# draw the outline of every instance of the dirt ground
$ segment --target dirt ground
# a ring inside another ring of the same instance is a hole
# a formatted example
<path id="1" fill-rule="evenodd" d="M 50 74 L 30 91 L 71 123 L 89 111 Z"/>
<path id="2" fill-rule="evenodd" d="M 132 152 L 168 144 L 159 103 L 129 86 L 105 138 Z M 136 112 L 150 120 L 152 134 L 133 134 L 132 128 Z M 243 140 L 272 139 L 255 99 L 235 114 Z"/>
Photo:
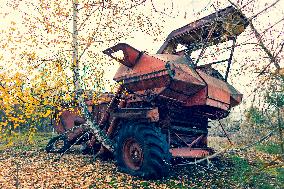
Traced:
<path id="1" fill-rule="evenodd" d="M 218 157 L 209 164 L 205 163 L 196 165 L 175 165 L 172 169 L 169 177 L 161 180 L 142 180 L 138 178 L 127 175 L 118 171 L 113 161 L 103 161 L 99 159 L 94 160 L 92 155 L 83 155 L 75 148 L 58 160 L 60 154 L 50 154 L 45 152 L 44 146 L 47 142 L 46 140 L 41 144 L 36 144 L 32 147 L 23 145 L 17 147 L 13 147 L 0 151 L 0 188 L 8 189 L 17 188 L 75 188 L 148 188 L 236 188 L 248 188 L 234 181 L 233 177 L 239 177 L 236 174 L 239 168 L 232 159 L 229 154 Z M 251 164 L 256 163 L 253 159 Z M 250 156 L 255 156 L 255 154 L 250 154 Z"/>
<path id="2" fill-rule="evenodd" d="M 174 166 L 168 179 L 153 181 L 147 181 L 136 178 L 123 173 L 118 172 L 114 162 L 107 162 L 100 160 L 94 160 L 92 156 L 88 155 L 81 155 L 76 151 L 72 151 L 64 156 L 58 161 L 59 154 L 47 154 L 43 149 L 31 149 L 27 151 L 23 151 L 22 149 L 8 149 L 0 154 L 0 188 L 86 188 L 186 188 L 190 187 L 197 188 L 218 188 L 226 186 L 230 188 L 235 186 L 226 182 L 226 176 L 230 170 L 231 167 L 229 162 L 225 160 L 220 160 L 213 162 L 212 167 L 208 168 L 207 165 L 189 166 Z"/>

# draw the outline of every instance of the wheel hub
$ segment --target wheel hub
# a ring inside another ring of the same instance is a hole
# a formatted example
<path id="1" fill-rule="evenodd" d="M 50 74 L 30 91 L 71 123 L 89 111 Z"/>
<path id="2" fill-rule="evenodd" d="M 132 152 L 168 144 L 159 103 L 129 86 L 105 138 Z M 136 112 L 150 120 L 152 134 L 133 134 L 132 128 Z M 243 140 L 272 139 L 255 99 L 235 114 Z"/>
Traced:
<path id="1" fill-rule="evenodd" d="M 64 141 L 62 140 L 57 140 L 54 144 L 54 148 L 56 149 L 60 149 L 64 147 Z"/>
<path id="2" fill-rule="evenodd" d="M 134 170 L 139 170 L 143 162 L 143 151 L 140 145 L 135 139 L 131 138 L 132 139 L 128 139 L 124 144 L 123 151 L 123 156 L 125 164 L 130 168 Z"/>

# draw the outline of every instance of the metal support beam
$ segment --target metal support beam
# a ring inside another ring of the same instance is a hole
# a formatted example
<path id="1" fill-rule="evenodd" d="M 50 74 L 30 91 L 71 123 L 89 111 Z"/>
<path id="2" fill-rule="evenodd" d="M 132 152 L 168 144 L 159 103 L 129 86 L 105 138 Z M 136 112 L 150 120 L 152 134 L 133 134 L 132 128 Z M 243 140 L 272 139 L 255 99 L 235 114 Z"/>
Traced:
<path id="1" fill-rule="evenodd" d="M 233 38 L 233 44 L 231 50 L 230 56 L 228 60 L 228 65 L 225 76 L 225 81 L 227 81 L 231 65 L 234 51 L 236 42 L 236 38 Z"/>

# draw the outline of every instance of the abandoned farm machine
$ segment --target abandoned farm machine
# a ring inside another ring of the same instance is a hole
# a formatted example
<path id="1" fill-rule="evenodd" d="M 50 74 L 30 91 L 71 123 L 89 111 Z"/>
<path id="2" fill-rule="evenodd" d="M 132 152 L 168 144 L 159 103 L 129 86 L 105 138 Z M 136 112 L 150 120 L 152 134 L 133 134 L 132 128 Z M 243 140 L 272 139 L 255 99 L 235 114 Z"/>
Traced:
<path id="1" fill-rule="evenodd" d="M 231 85 L 227 81 L 232 60 L 237 36 L 243 32 L 248 24 L 248 19 L 235 8 L 230 6 L 203 18 L 171 32 L 156 54 L 152 55 L 136 49 L 125 43 L 118 44 L 103 51 L 107 55 L 121 63 L 113 79 L 121 84 L 116 94 L 105 93 L 100 96 L 99 101 L 95 103 L 91 100 L 85 99 L 93 120 L 97 122 L 102 132 L 106 133 L 110 140 L 114 143 L 115 149 L 113 153 L 102 147 L 91 131 L 86 128 L 85 119 L 77 114 L 76 108 L 72 111 L 67 109 L 57 112 L 57 118 L 54 122 L 54 127 L 60 135 L 51 139 L 46 148 L 47 152 L 65 152 L 71 146 L 75 144 L 81 144 L 84 148 L 102 156 L 112 156 L 115 160 L 119 169 L 129 174 L 146 178 L 156 178 L 167 176 L 172 160 L 176 158 L 203 158 L 212 154 L 213 150 L 207 146 L 208 120 L 222 119 L 228 116 L 230 109 L 240 103 L 243 96 Z M 227 41 L 232 41 L 231 52 L 228 59 L 207 63 L 200 66 L 199 62 L 207 48 Z M 223 75 L 211 66 L 227 61 L 227 69 Z M 191 58 L 192 52 L 200 52 L 196 59 Z M 118 51 L 123 52 L 123 59 L 115 56 Z M 182 51 L 177 48 L 183 46 Z"/>

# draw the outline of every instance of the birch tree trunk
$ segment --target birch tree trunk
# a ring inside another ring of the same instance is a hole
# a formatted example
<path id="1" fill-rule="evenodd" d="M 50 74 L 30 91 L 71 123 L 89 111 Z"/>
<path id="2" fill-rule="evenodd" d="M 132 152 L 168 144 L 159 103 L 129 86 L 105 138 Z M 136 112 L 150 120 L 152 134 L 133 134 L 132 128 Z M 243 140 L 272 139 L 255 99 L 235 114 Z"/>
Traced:
<path id="1" fill-rule="evenodd" d="M 86 123 L 91 129 L 97 140 L 107 149 L 112 152 L 114 150 L 112 142 L 103 130 L 101 130 L 99 126 L 96 122 L 91 120 L 91 116 L 89 112 L 88 111 L 87 106 L 82 95 L 82 89 L 80 79 L 79 68 L 78 47 L 78 27 L 77 29 L 78 21 L 77 23 L 78 17 L 78 0 L 73 0 L 73 29 L 72 36 L 73 40 L 72 45 L 73 50 L 72 57 L 73 79 L 75 91 L 75 102 L 80 104 L 79 105 L 86 121 Z"/>

